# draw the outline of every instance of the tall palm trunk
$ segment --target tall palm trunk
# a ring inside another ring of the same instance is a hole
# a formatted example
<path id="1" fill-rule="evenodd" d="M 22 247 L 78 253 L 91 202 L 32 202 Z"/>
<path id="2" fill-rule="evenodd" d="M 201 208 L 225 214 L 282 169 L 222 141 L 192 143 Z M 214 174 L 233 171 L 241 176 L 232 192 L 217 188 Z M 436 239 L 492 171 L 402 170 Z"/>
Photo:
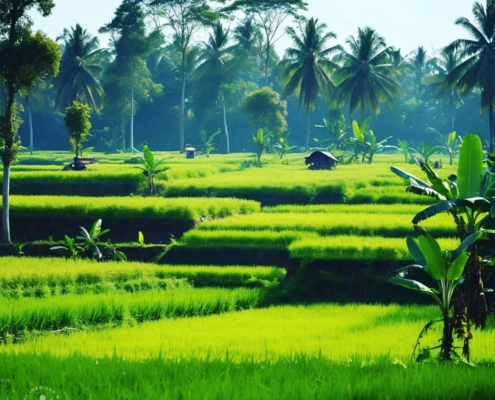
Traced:
<path id="1" fill-rule="evenodd" d="M 451 89 L 450 98 L 450 102 L 451 120 L 451 132 L 453 132 L 455 131 L 455 127 L 454 108 L 454 89 Z"/>
<path id="2" fill-rule="evenodd" d="M 494 124 L 495 124 L 494 116 L 493 95 L 492 98 L 490 102 L 489 111 L 490 132 L 489 152 L 490 154 L 493 153 L 494 149 L 493 144 L 493 139 L 495 135 L 494 127 L 495 128 Z"/>
<path id="3" fill-rule="evenodd" d="M 311 130 L 311 108 L 308 108 L 307 113 L 307 128 L 306 139 L 305 143 L 306 151 L 309 151 L 310 132 Z"/>
<path id="4" fill-rule="evenodd" d="M 30 146 L 29 144 L 30 153 L 32 156 L 34 148 L 33 133 L 32 113 L 31 105 L 28 103 L 27 107 L 28 115 L 29 130 L 30 138 Z"/>
<path id="5" fill-rule="evenodd" d="M 131 106 L 130 127 L 130 152 L 134 151 L 134 63 L 132 59 L 131 62 Z"/>
<path id="6" fill-rule="evenodd" d="M 179 150 L 180 152 L 184 151 L 184 147 L 185 143 L 184 144 L 185 137 L 184 133 L 185 129 L 184 124 L 185 126 L 185 101 L 186 79 L 186 75 L 185 71 L 186 65 L 186 49 L 184 48 L 182 52 L 182 63 L 181 81 L 182 86 L 181 91 L 180 119 L 180 130 L 179 137 L 180 141 L 179 146 Z"/>
<path id="7" fill-rule="evenodd" d="M 226 141 L 226 153 L 229 154 L 230 152 L 230 144 L 228 128 L 226 114 L 226 110 L 225 97 L 223 97 L 223 119 L 224 129 Z"/>
<path id="8" fill-rule="evenodd" d="M 2 161 L 4 169 L 3 171 L 2 206 L 2 226 L 3 230 L 2 239 L 2 244 L 11 244 L 10 231 L 10 221 L 9 216 L 10 206 L 9 202 L 10 188 L 10 165 L 12 161 L 9 152 L 13 147 L 15 136 L 13 130 L 13 117 L 15 112 L 14 103 L 14 89 L 13 80 L 8 80 L 7 91 L 8 95 L 4 119 L 4 124 L 0 128 L 5 130 L 3 133 L 5 153 L 3 154 Z"/>

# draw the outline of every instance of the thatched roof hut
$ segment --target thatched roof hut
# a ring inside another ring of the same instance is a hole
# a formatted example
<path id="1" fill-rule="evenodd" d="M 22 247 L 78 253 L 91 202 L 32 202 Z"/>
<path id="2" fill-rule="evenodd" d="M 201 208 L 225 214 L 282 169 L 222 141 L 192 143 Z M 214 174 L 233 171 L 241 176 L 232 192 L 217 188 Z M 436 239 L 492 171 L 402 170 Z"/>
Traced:
<path id="1" fill-rule="evenodd" d="M 336 168 L 338 160 L 331 153 L 324 151 L 315 151 L 309 156 L 305 158 L 305 164 L 310 165 L 309 169 L 319 170 L 324 169 L 328 169 L 330 170 Z"/>

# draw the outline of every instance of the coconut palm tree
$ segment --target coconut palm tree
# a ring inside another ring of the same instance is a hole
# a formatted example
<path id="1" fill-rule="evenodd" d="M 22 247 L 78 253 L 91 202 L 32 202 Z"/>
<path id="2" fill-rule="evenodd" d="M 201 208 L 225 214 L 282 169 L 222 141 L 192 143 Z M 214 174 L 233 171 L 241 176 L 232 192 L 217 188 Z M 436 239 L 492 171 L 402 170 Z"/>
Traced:
<path id="1" fill-rule="evenodd" d="M 228 47 L 229 37 L 229 29 L 224 29 L 221 23 L 217 23 L 214 27 L 213 32 L 209 34 L 209 38 L 207 42 L 203 42 L 204 50 L 198 59 L 199 63 L 194 74 L 206 85 L 207 85 L 220 101 L 222 106 L 224 133 L 226 141 L 226 152 L 230 154 L 230 146 L 226 112 L 226 95 L 222 87 L 229 81 L 229 74 L 231 69 L 229 64 L 232 59 L 231 52 L 234 46 Z"/>
<path id="2" fill-rule="evenodd" d="M 98 112 L 103 108 L 103 90 L 98 79 L 102 71 L 102 60 L 104 49 L 99 48 L 99 42 L 97 37 L 92 37 L 78 24 L 69 30 L 64 29 L 63 34 L 56 39 L 63 41 L 62 47 L 63 51 L 59 74 L 54 81 L 54 86 L 56 90 L 55 107 L 61 111 L 73 104 L 73 100 L 89 105 L 92 110 Z"/>
<path id="3" fill-rule="evenodd" d="M 318 23 L 318 19 L 310 18 L 300 32 L 300 37 L 292 27 L 287 28 L 287 32 L 293 41 L 294 47 L 291 47 L 286 50 L 286 58 L 280 63 L 283 68 L 282 79 L 286 81 L 283 91 L 283 96 L 288 96 L 298 91 L 299 93 L 299 107 L 303 106 L 307 110 L 308 116 L 307 130 L 305 146 L 309 150 L 309 144 L 311 120 L 311 112 L 315 109 L 320 91 L 329 94 L 335 87 L 335 86 L 328 74 L 339 66 L 326 57 L 342 49 L 339 45 L 328 48 L 324 48 L 328 40 L 338 36 L 333 32 L 324 32 L 327 27 L 324 23 Z"/>
<path id="4" fill-rule="evenodd" d="M 455 48 L 449 47 L 442 48 L 442 50 L 438 58 L 435 59 L 434 64 L 434 69 L 437 71 L 433 75 L 426 78 L 425 82 L 436 89 L 437 95 L 440 97 L 449 96 L 450 115 L 451 123 L 451 132 L 455 131 L 455 108 L 459 106 L 462 102 L 460 98 L 458 88 L 448 84 L 448 75 L 460 64 L 461 60 L 460 54 Z"/>
<path id="5" fill-rule="evenodd" d="M 473 89 L 477 89 L 481 90 L 481 98 L 480 111 L 489 110 L 490 130 L 490 152 L 494 151 L 495 122 L 494 113 L 495 89 L 495 0 L 486 0 L 486 8 L 479 2 L 475 2 L 472 9 L 474 17 L 474 23 L 464 17 L 458 18 L 454 23 L 466 29 L 473 38 L 471 39 L 457 39 L 448 46 L 452 49 L 460 49 L 460 57 L 466 59 L 450 72 L 447 81 L 448 84 L 454 84 L 460 91 L 461 95 L 469 95 Z"/>
<path id="6" fill-rule="evenodd" d="M 364 121 L 364 112 L 367 107 L 374 114 L 380 113 L 380 103 L 384 102 L 391 106 L 395 97 L 401 92 L 401 86 L 395 78 L 394 60 L 391 54 L 393 48 L 387 46 L 383 37 L 379 36 L 375 30 L 369 27 L 358 28 L 358 34 L 356 38 L 352 36 L 347 39 L 346 43 L 350 48 L 350 52 L 344 51 L 342 55 L 344 62 L 343 67 L 336 71 L 333 77 L 338 85 L 334 98 L 336 106 L 341 107 L 349 101 L 350 114 L 359 109 L 361 110 L 361 120 Z"/>

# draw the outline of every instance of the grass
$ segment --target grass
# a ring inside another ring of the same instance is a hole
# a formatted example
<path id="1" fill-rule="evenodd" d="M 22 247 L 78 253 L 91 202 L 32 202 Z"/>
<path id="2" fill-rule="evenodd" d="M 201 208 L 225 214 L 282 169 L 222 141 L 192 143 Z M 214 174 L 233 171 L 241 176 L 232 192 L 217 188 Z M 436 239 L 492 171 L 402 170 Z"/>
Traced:
<path id="1" fill-rule="evenodd" d="M 290 254 L 292 258 L 330 260 L 351 260 L 374 261 L 409 260 L 413 263 L 412 258 L 408 250 L 404 239 L 394 238 L 352 236 L 340 235 L 338 236 L 306 239 L 306 238 L 296 241 L 289 245 Z M 458 239 L 439 239 L 438 241 L 443 249 L 455 249 L 459 244 Z"/>
<path id="2" fill-rule="evenodd" d="M 68 328 L 83 328 L 88 326 L 132 324 L 138 322 L 188 316 L 199 316 L 254 307 L 261 301 L 259 290 L 242 288 L 236 289 L 205 288 L 203 289 L 180 288 L 163 291 L 150 291 L 135 293 L 114 293 L 82 295 L 65 295 L 62 301 L 55 297 L 43 299 L 24 298 L 20 300 L 2 300 L 2 307 L 0 311 L 0 340 L 15 341 L 32 331 L 50 331 Z"/>
<path id="3" fill-rule="evenodd" d="M 239 230 L 254 231 L 258 230 L 278 232 L 283 231 L 299 231 L 314 232 L 324 236 L 345 234 L 350 235 L 400 237 L 405 237 L 413 233 L 412 214 L 385 213 L 353 213 L 353 206 L 348 206 L 346 212 L 333 212 L 329 206 L 326 213 L 270 213 L 266 212 L 240 216 L 212 221 L 208 221 L 200 225 L 199 229 L 212 231 L 217 230 Z M 444 214 L 420 224 L 434 236 L 455 236 L 455 227 L 452 217 Z M 350 214 L 356 217 L 350 218 Z"/>
<path id="4" fill-rule="evenodd" d="M 434 400 L 461 399 L 489 399 L 494 397 L 493 380 L 493 367 L 489 366 L 474 368 L 457 365 L 419 365 L 405 368 L 399 363 L 384 359 L 371 364 L 357 356 L 341 362 L 336 362 L 316 357 L 297 356 L 272 362 L 257 363 L 249 361 L 234 363 L 212 359 L 207 362 L 195 359 L 165 360 L 159 355 L 147 362 L 124 360 L 115 357 L 98 359 L 77 355 L 61 358 L 49 355 L 17 354 L 0 355 L 0 397 L 7 399 L 22 399 L 41 383 L 52 391 L 40 389 L 31 392 L 31 396 L 47 395 L 47 399 L 54 391 L 60 399 L 141 399 L 200 400 L 209 399 L 270 400 L 275 398 L 280 400 L 307 399 L 321 400 L 328 399 L 350 400 L 355 399 L 430 399 Z"/>
<path id="5" fill-rule="evenodd" d="M 0 297 L 47 297 L 70 293 L 113 292 L 117 290 L 132 291 L 140 291 L 179 285 L 185 286 L 183 280 L 196 287 L 223 287 L 262 286 L 267 283 L 274 284 L 282 280 L 285 275 L 285 271 L 279 268 L 272 267 L 210 266 L 171 266 L 140 263 L 98 263 L 86 260 L 78 260 L 74 261 L 54 258 L 48 259 L 8 257 L 0 259 Z"/>
<path id="6" fill-rule="evenodd" d="M 310 306 L 283 306 L 196 318 L 165 319 L 161 321 L 97 332 L 83 332 L 68 336 L 46 336 L 17 345 L 5 345 L 0 348 L 0 354 L 50 354 L 57 357 L 69 357 L 76 354 L 95 359 L 117 357 L 123 360 L 149 360 L 157 357 L 167 360 L 187 359 L 218 360 L 240 363 L 247 361 L 262 363 L 301 356 L 342 362 L 356 356 L 370 365 L 377 359 L 400 360 L 409 365 L 412 348 L 420 331 L 426 322 L 439 316 L 435 306 L 364 305 L 352 304 L 343 305 L 322 304 Z M 475 331 L 472 343 L 472 362 L 477 363 L 493 362 L 493 343 L 495 339 L 494 321 L 490 320 L 488 328 L 484 332 Z M 435 345 L 440 331 L 436 327 L 423 339 L 423 345 Z M 244 291 L 250 296 L 255 292 Z"/>
<path id="7" fill-rule="evenodd" d="M 289 244 L 297 240 L 308 238 L 308 240 L 313 240 L 318 238 L 317 234 L 312 232 L 290 231 L 281 231 L 261 230 L 257 231 L 251 230 L 233 230 L 193 230 L 189 231 L 183 236 L 182 241 L 183 245 L 187 248 L 194 249 L 206 248 L 215 249 L 229 248 L 256 249 L 286 249 Z"/>
<path id="8" fill-rule="evenodd" d="M 230 198 L 224 199 L 214 198 L 174 198 L 168 199 L 153 197 L 112 197 L 80 198 L 72 196 L 11 196 L 11 216 L 18 218 L 23 216 L 33 220 L 61 218 L 66 220 L 89 219 L 95 220 L 99 218 L 112 219 L 145 219 L 154 220 L 158 219 L 191 220 L 198 220 L 202 218 L 212 218 L 223 217 L 234 214 L 255 212 L 260 210 L 259 204 L 253 201 Z"/>

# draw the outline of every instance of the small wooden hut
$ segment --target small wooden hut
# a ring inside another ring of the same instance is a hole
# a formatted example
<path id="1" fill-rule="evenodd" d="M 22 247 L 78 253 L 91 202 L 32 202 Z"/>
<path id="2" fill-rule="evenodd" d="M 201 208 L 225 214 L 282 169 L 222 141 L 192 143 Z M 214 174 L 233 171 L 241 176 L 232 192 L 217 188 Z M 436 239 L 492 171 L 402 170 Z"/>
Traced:
<path id="1" fill-rule="evenodd" d="M 310 165 L 308 169 L 319 170 L 326 169 L 330 170 L 336 168 L 338 160 L 331 153 L 324 151 L 315 151 L 309 156 L 305 158 L 305 164 Z"/>

